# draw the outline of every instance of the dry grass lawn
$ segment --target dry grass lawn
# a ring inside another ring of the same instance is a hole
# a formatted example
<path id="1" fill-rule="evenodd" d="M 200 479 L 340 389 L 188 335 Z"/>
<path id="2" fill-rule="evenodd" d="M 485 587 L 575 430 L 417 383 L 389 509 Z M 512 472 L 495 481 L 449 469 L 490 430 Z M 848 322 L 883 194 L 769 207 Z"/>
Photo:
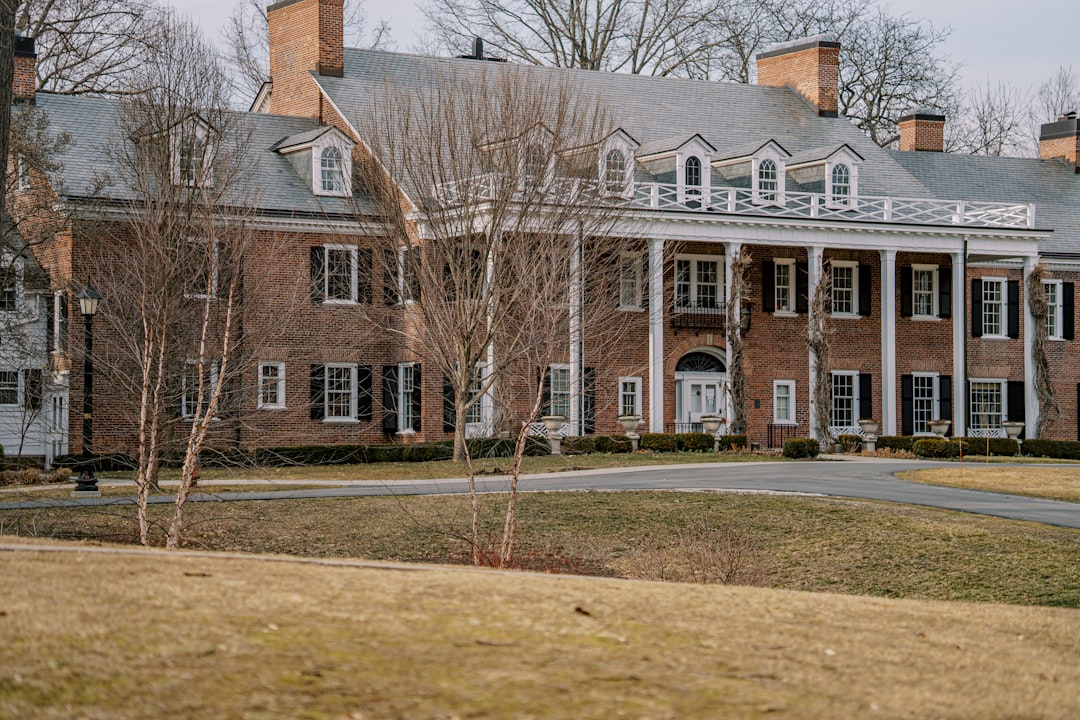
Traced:
<path id="1" fill-rule="evenodd" d="M 1053 499 L 1080 503 L 1080 466 L 1045 468 L 988 467 L 976 462 L 968 465 L 945 468 L 909 471 L 898 473 L 898 477 L 915 482 Z"/>
<path id="2" fill-rule="evenodd" d="M 430 567 L 329 566 L 280 558 L 123 554 L 99 554 L 84 546 L 75 552 L 0 551 L 0 716 L 15 718 L 322 718 L 348 720 L 384 718 L 973 718 L 1074 718 L 1080 716 L 1080 616 L 1075 610 L 880 599 L 735 587 L 683 585 Z"/>

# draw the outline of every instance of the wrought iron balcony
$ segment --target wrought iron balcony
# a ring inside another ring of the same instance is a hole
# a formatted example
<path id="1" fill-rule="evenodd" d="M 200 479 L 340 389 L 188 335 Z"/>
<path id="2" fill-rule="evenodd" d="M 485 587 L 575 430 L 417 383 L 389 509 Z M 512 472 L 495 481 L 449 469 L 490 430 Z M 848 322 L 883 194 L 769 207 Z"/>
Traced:
<path id="1" fill-rule="evenodd" d="M 670 316 L 670 324 L 672 328 L 708 329 L 717 330 L 722 333 L 725 331 L 725 310 L 721 307 L 715 305 L 707 307 L 678 302 L 673 305 Z"/>

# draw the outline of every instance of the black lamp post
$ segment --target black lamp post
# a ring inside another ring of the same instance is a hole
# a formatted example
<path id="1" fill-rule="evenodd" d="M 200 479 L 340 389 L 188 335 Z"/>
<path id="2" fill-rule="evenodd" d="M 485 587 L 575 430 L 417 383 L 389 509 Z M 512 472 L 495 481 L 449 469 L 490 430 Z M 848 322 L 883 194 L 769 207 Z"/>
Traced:
<path id="1" fill-rule="evenodd" d="M 93 431 L 92 418 L 93 396 L 93 319 L 102 296 L 89 283 L 77 296 L 85 324 L 84 343 L 83 429 L 82 434 L 82 469 L 74 491 L 75 495 L 100 495 L 97 480 L 94 474 L 91 450 Z"/>

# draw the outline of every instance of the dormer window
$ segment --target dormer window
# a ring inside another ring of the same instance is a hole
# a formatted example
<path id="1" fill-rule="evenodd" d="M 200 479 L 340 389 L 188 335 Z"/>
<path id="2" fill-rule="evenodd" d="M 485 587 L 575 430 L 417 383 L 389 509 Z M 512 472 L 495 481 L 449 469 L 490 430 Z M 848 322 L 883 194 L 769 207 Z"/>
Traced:
<path id="1" fill-rule="evenodd" d="M 701 163 L 700 159 L 695 156 L 691 156 L 686 159 L 684 168 L 685 168 L 684 180 L 687 196 L 691 195 L 700 196 L 702 182 Z"/>
<path id="2" fill-rule="evenodd" d="M 320 156 L 320 167 L 321 189 L 324 194 L 335 195 L 341 195 L 344 191 L 342 152 L 336 147 L 330 146 L 323 149 Z"/>
<path id="3" fill-rule="evenodd" d="M 778 202 L 778 175 L 776 163 L 769 159 L 765 159 L 760 162 L 758 169 L 758 198 L 763 202 Z"/>
<path id="4" fill-rule="evenodd" d="M 625 193 L 627 181 L 627 167 L 626 158 L 623 152 L 619 150 L 610 150 L 605 157 L 604 186 L 607 193 L 611 195 L 621 195 Z"/>
<path id="5" fill-rule="evenodd" d="M 831 176 L 832 188 L 832 197 L 835 202 L 846 202 L 850 195 L 850 172 L 848 167 L 843 164 L 838 164 L 832 168 Z"/>
<path id="6" fill-rule="evenodd" d="M 542 146 L 537 143 L 530 143 L 525 146 L 523 157 L 523 171 L 526 178 L 536 180 L 542 184 L 546 183 L 548 168 L 548 158 Z"/>
<path id="7" fill-rule="evenodd" d="M 209 125 L 200 119 L 194 117 L 177 125 L 171 133 L 170 146 L 173 166 L 172 171 L 174 184 L 188 187 L 208 186 L 212 183 L 211 164 L 212 150 L 210 138 Z"/>

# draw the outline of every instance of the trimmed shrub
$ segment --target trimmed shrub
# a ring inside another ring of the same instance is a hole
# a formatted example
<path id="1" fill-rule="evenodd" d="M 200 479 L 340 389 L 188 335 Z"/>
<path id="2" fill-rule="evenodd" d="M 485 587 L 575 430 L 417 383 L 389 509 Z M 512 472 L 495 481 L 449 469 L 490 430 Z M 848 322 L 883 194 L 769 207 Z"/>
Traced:
<path id="1" fill-rule="evenodd" d="M 841 434 L 838 439 L 838 441 L 844 453 L 854 453 L 859 451 L 862 443 L 862 437 L 856 434 Z"/>
<path id="2" fill-rule="evenodd" d="M 576 437 L 572 436 L 563 438 L 562 448 L 563 452 L 569 454 L 590 454 L 596 451 L 595 439 L 590 436 L 584 436 Z"/>
<path id="3" fill-rule="evenodd" d="M 671 435 L 646 433 L 648 434 L 642 434 L 639 444 L 640 449 L 658 452 L 674 452 L 676 449 L 676 442 L 675 437 Z"/>
<path id="4" fill-rule="evenodd" d="M 921 438 L 914 436 L 878 436 L 877 447 L 879 449 L 897 450 L 911 452 L 914 442 Z"/>
<path id="5" fill-rule="evenodd" d="M 629 453 L 632 449 L 632 444 L 630 440 L 624 436 L 618 435 L 614 436 L 597 436 L 595 439 L 595 451 L 601 453 Z"/>
<path id="6" fill-rule="evenodd" d="M 964 455 L 972 454 L 970 447 L 966 440 L 957 438 L 947 439 L 936 437 L 918 438 L 912 445 L 912 451 L 917 457 L 926 458 L 936 458 L 941 459 L 958 457 L 962 450 Z"/>
<path id="7" fill-rule="evenodd" d="M 791 438 L 785 441 L 782 453 L 783 457 L 792 458 L 810 458 L 817 457 L 820 452 L 820 446 L 817 440 L 810 438 Z"/>
<path id="8" fill-rule="evenodd" d="M 734 435 L 724 435 L 720 437 L 719 449 L 722 451 L 745 450 L 749 447 L 746 434 L 738 434 Z"/>
<path id="9" fill-rule="evenodd" d="M 1047 458 L 1080 460 L 1080 441 L 1034 439 L 1024 441 L 1022 447 L 1024 455 Z"/>
<path id="10" fill-rule="evenodd" d="M 693 452 L 711 452 L 714 445 L 714 439 L 711 434 L 702 432 L 679 433 L 674 436 L 676 450 L 680 451 Z"/>
<path id="11" fill-rule="evenodd" d="M 0 486 L 9 485 L 32 485 L 40 483 L 40 472 L 36 469 L 13 469 L 0 471 Z"/>
<path id="12" fill-rule="evenodd" d="M 975 455 L 1014 456 L 1018 454 L 1018 447 L 1016 441 L 1008 438 L 977 438 L 969 437 L 963 439 L 964 443 L 964 453 Z"/>

